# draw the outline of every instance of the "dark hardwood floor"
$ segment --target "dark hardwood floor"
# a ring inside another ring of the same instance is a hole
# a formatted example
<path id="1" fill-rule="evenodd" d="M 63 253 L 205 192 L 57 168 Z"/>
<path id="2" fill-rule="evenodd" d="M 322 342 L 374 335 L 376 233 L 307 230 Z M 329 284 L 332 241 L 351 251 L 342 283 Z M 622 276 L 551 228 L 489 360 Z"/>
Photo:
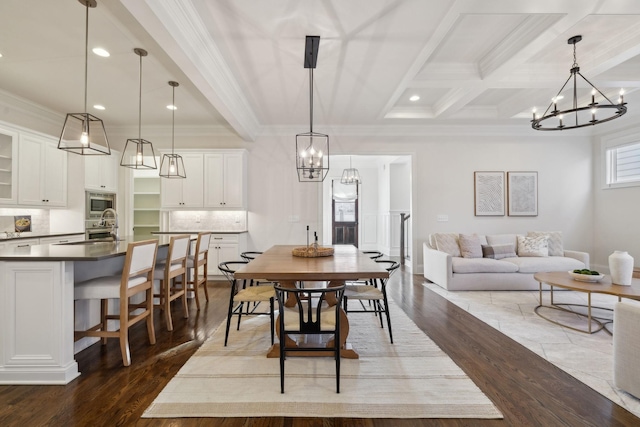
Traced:
<path id="1" fill-rule="evenodd" d="M 167 332 L 160 312 L 156 313 L 157 345 L 148 345 L 144 322 L 131 328 L 132 351 L 132 367 L 123 368 L 117 340 L 111 340 L 107 346 L 95 345 L 76 355 L 82 375 L 66 386 L 0 386 L 0 426 L 213 426 L 237 427 L 242 426 L 482 426 L 639 426 L 640 419 L 528 350 L 422 286 L 423 278 L 400 270 L 392 279 L 389 289 L 393 299 L 473 380 L 504 414 L 504 420 L 435 419 L 406 419 L 276 418 L 140 419 L 141 415 L 179 369 L 225 318 L 228 298 L 227 282 L 209 282 L 211 300 L 200 313 L 190 302 L 190 319 L 183 319 L 179 304 L 174 307 L 174 332 Z"/>

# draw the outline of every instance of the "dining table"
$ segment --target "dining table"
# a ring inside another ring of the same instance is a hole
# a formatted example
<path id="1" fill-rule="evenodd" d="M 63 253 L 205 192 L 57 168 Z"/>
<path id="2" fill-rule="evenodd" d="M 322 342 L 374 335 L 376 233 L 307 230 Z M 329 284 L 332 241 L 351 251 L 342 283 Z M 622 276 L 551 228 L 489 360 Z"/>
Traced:
<path id="1" fill-rule="evenodd" d="M 236 271 L 234 278 L 241 280 L 266 280 L 272 282 L 278 282 L 281 286 L 293 288 L 301 285 L 308 286 L 316 286 L 320 284 L 328 287 L 339 286 L 349 281 L 383 278 L 388 278 L 389 274 L 387 270 L 352 245 L 339 245 L 327 246 L 323 248 L 333 248 L 333 254 L 329 256 L 305 257 L 293 255 L 293 251 L 301 246 L 291 245 L 275 245 Z M 349 330 L 349 323 L 346 313 L 341 309 L 340 321 L 341 357 L 355 359 L 359 358 L 358 354 L 347 341 Z M 275 343 L 269 351 L 266 357 L 279 357 L 279 344 Z M 287 345 L 297 345 L 290 337 L 284 337 L 287 341 Z M 278 339 L 283 339 L 280 335 L 277 327 Z"/>

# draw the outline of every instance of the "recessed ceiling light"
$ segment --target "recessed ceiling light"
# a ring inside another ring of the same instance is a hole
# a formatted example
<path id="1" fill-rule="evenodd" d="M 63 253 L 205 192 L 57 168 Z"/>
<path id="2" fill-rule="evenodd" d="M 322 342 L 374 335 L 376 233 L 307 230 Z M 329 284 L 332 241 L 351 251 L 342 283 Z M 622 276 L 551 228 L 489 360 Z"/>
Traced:
<path id="1" fill-rule="evenodd" d="M 177 107 L 174 105 L 167 105 L 166 108 L 170 110 L 177 110 Z"/>
<path id="2" fill-rule="evenodd" d="M 0 52 L 0 57 L 2 57 L 3 56 Z"/>
<path id="3" fill-rule="evenodd" d="M 102 105 L 97 104 L 93 106 L 94 109 L 101 110 L 105 110 L 105 107 Z"/>
<path id="4" fill-rule="evenodd" d="M 420 98 L 420 96 L 416 95 L 412 95 L 409 99 L 409 100 L 414 102 L 419 100 Z"/>
<path id="5" fill-rule="evenodd" d="M 99 56 L 104 57 L 109 57 L 110 55 L 110 53 L 106 50 L 103 48 L 97 47 L 92 49 L 93 53 Z"/>

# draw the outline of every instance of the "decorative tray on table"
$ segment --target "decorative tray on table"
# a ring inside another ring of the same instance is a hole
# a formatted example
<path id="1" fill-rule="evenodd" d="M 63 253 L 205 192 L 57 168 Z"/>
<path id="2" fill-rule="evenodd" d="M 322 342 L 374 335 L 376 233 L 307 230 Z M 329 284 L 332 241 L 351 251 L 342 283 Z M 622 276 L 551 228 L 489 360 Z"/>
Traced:
<path id="1" fill-rule="evenodd" d="M 604 278 L 604 274 L 599 274 L 595 271 L 590 271 L 590 274 L 586 274 L 587 269 L 584 273 L 580 273 L 575 270 L 573 271 L 568 271 L 568 272 L 574 280 L 588 282 L 597 282 Z"/>
<path id="2" fill-rule="evenodd" d="M 309 245 L 309 246 L 293 248 L 292 252 L 293 256 L 302 257 L 321 257 L 332 256 L 334 253 L 334 248 L 322 247 L 315 245 Z"/>

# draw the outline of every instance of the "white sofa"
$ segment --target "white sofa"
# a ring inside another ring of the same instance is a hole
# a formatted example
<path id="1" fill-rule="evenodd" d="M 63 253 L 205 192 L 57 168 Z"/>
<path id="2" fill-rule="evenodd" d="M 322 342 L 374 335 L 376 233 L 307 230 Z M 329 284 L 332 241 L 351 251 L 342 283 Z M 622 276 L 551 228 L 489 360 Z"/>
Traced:
<path id="1" fill-rule="evenodd" d="M 559 271 L 567 271 L 577 269 L 589 268 L 589 253 L 559 249 L 563 256 L 513 256 L 500 259 L 480 258 L 467 258 L 460 256 L 455 256 L 450 253 L 437 249 L 436 234 L 432 234 L 423 245 L 424 269 L 424 277 L 430 281 L 448 290 L 539 290 L 539 283 L 533 279 L 533 275 L 538 272 Z M 484 245 L 503 244 L 513 244 L 516 251 L 518 247 L 517 234 L 502 234 L 498 235 L 478 235 Z M 456 253 L 450 249 L 449 252 Z"/>

